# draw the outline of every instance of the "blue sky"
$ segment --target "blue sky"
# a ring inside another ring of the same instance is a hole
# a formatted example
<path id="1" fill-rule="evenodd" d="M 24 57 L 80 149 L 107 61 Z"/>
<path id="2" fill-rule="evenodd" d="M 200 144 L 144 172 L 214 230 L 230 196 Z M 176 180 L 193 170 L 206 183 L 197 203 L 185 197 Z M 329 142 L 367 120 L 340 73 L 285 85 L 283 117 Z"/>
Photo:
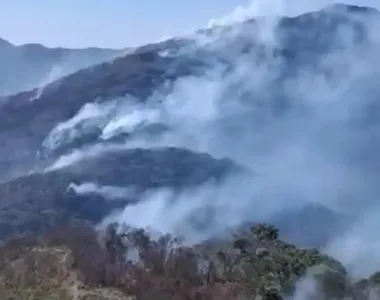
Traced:
<path id="1" fill-rule="evenodd" d="M 239 5 L 247 6 L 252 0 L 99 0 L 0 0 L 0 37 L 17 44 L 36 42 L 51 46 L 78 47 L 96 46 L 103 47 L 121 47 L 132 46 L 159 39 L 164 36 L 175 35 L 186 32 L 207 25 L 208 20 L 226 15 Z M 283 1 L 289 10 L 296 9 L 306 10 L 311 6 L 320 6 L 333 0 L 272 0 L 276 1 Z M 379 2 L 379 0 L 365 0 L 360 3 L 373 4 Z M 345 0 L 358 3 L 357 0 Z"/>
<path id="2" fill-rule="evenodd" d="M 0 0 L 0 37 L 17 44 L 32 42 L 38 42 L 49 46 L 84 47 L 89 45 L 105 47 L 121 47 L 138 44 L 157 39 L 166 35 L 173 35 L 206 25 L 209 19 L 227 14 L 235 7 L 240 4 L 248 4 L 249 0 Z"/>

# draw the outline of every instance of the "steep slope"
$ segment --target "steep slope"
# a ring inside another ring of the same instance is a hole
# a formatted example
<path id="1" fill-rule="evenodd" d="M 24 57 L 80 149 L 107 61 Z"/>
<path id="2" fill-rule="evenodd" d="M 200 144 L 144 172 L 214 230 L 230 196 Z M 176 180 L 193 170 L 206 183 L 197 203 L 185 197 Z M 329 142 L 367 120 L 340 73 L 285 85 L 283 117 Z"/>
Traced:
<path id="1" fill-rule="evenodd" d="M 283 217 L 289 219 L 305 219 L 312 228 L 303 235 L 313 231 L 319 244 L 326 241 L 329 232 L 315 220 L 340 228 L 346 221 L 346 215 L 336 213 L 336 209 L 355 214 L 367 208 L 379 194 L 377 165 L 380 161 L 378 140 L 378 94 L 377 76 L 380 68 L 372 59 L 380 46 L 373 37 L 372 25 L 380 20 L 378 11 L 338 5 L 292 18 L 280 18 L 274 25 L 260 18 L 235 25 L 199 31 L 193 36 L 144 46 L 125 56 L 71 74 L 49 84 L 42 90 L 36 89 L 3 98 L 0 109 L 0 166 L 3 171 L 0 198 L 7 198 L 2 212 L 12 211 L 6 220 L 21 211 L 26 215 L 15 227 L 7 221 L 4 225 L 10 232 L 28 218 L 32 219 L 46 209 L 57 213 L 56 219 L 65 218 L 74 211 L 83 219 L 97 222 L 115 207 L 106 203 L 104 197 L 99 200 L 101 211 L 80 213 L 79 197 L 66 196 L 69 184 L 94 183 L 98 186 L 135 184 L 142 189 L 152 186 L 173 188 L 199 186 L 210 179 L 226 173 L 226 157 L 229 165 L 243 165 L 249 176 L 230 185 L 223 199 L 216 192 L 201 194 L 205 198 L 218 198 L 211 210 L 222 215 L 228 212 L 229 218 L 218 218 L 216 223 L 221 230 L 262 216 L 269 217 L 285 208 L 296 210 Z M 292 226 L 275 214 L 279 224 L 291 231 Z M 178 218 L 187 222 L 189 210 Z M 182 165 L 183 159 L 194 166 L 188 169 Z M 163 220 L 166 216 L 165 205 L 159 213 Z M 63 203 L 65 208 L 55 211 L 55 206 Z M 132 166 L 136 159 L 139 163 L 137 169 Z M 365 68 L 364 76 L 355 76 Z M 92 203 L 90 196 L 83 204 Z M 148 160 L 145 155 L 159 158 Z M 139 160 L 144 156 L 148 165 Z M 198 153 L 208 153 L 207 158 Z"/>
<path id="2" fill-rule="evenodd" d="M 24 176 L 0 185 L 1 200 L 0 205 L 0 239 L 14 234 L 27 232 L 36 233 L 43 233 L 53 226 L 69 224 L 78 220 L 85 220 L 95 225 L 112 212 L 139 200 L 143 192 L 166 188 L 180 191 L 185 188 L 192 188 L 209 182 L 216 183 L 221 182 L 228 173 L 239 171 L 239 167 L 229 160 L 214 159 L 210 155 L 173 148 L 163 148 L 159 149 L 135 149 L 108 152 L 104 155 L 86 158 L 79 163 L 55 170 Z M 104 193 L 97 185 L 106 187 Z"/>
<path id="3" fill-rule="evenodd" d="M 376 12 L 338 6 L 318 12 L 305 14 L 298 17 L 281 19 L 274 29 L 278 40 L 272 45 L 259 37 L 262 27 L 261 23 L 255 20 L 225 28 L 201 31 L 193 37 L 181 40 L 176 39 L 141 47 L 132 53 L 113 61 L 83 70 L 47 85 L 37 99 L 29 101 L 39 94 L 38 89 L 3 98 L 0 113 L 0 138 L 3 146 L 4 160 L 8 161 L 13 159 L 7 155 L 33 158 L 50 132 L 60 123 L 74 118 L 93 104 L 98 105 L 100 109 L 107 109 L 107 104 L 115 100 L 128 104 L 137 101 L 152 101 L 151 96 L 159 96 L 155 101 L 160 101 L 171 93 L 176 87 L 176 82 L 182 78 L 201 77 L 216 68 L 221 68 L 227 78 L 230 73 L 232 78 L 240 67 L 239 57 L 243 57 L 243 63 L 250 63 L 245 67 L 254 69 L 262 64 L 267 64 L 277 72 L 273 80 L 276 88 L 267 95 L 268 99 L 259 100 L 254 90 L 249 91 L 242 82 L 233 83 L 224 97 L 235 89 L 240 89 L 237 97 L 256 99 L 252 103 L 262 106 L 263 101 L 268 102 L 262 109 L 269 109 L 271 113 L 289 113 L 298 100 L 296 95 L 292 95 L 295 99 L 289 98 L 286 89 L 290 79 L 298 80 L 298 76 L 305 72 L 315 72 L 317 76 L 334 76 L 334 72 L 343 71 L 338 63 L 333 61 L 326 64 L 325 57 L 327 53 L 332 52 L 339 56 L 339 49 L 348 49 L 352 52 L 362 53 L 369 47 L 372 51 L 376 47 L 366 36 L 370 34 L 366 28 L 366 14 L 372 19 L 378 20 L 379 16 Z M 103 129 L 95 126 L 89 137 L 83 136 L 84 143 L 98 141 Z M 348 31 L 350 35 L 345 43 L 341 38 L 341 31 Z M 7 149 L 18 149 L 15 153 Z M 124 107 L 115 105 L 117 109 Z M 80 137 L 78 143 L 82 145 Z M 271 89 L 270 85 L 265 87 Z"/>
<path id="4" fill-rule="evenodd" d="M 1 67 L 0 80 L 0 95 L 7 95 L 30 89 L 38 86 L 42 86 L 60 77 L 101 62 L 113 59 L 119 55 L 123 54 L 123 50 L 113 49 L 88 48 L 82 49 L 48 48 L 39 44 L 28 44 L 16 46 L 2 39 L 0 41 L 0 63 Z"/>

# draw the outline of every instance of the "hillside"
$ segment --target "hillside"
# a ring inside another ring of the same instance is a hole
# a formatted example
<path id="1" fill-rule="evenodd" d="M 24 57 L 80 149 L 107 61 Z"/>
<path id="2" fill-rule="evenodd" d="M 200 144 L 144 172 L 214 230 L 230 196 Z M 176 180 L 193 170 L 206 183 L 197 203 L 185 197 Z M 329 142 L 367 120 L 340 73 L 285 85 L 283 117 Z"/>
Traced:
<path id="1" fill-rule="evenodd" d="M 224 174 L 225 165 L 238 165 L 249 171 L 242 181 L 227 175 L 221 188 L 227 191 L 226 196 L 216 196 L 215 208 L 225 205 L 231 191 L 238 190 L 243 196 L 242 205 L 228 203 L 237 216 L 228 226 L 238 226 L 250 221 L 265 220 L 278 224 L 288 238 L 314 245 L 325 244 L 333 233 L 348 229 L 358 218 L 358 213 L 374 203 L 361 198 L 364 193 L 376 195 L 378 191 L 376 166 L 379 158 L 375 139 L 368 137 L 377 135 L 376 100 L 376 64 L 372 63 L 365 81 L 353 76 L 348 79 L 340 74 L 354 74 L 361 58 L 370 61 L 378 46 L 372 37 L 372 26 L 380 19 L 378 11 L 358 7 L 337 5 L 318 11 L 290 18 L 283 18 L 272 28 L 277 38 L 272 44 L 260 35 L 263 24 L 259 19 L 231 26 L 200 31 L 193 36 L 147 45 L 121 57 L 63 77 L 45 86 L 2 98 L 0 110 L 1 175 L 0 196 L 5 199 L 2 212 L 5 232 L 12 232 L 26 220 L 32 220 L 36 227 L 46 223 L 67 220 L 71 207 L 61 204 L 94 199 L 93 194 L 80 196 L 66 192 L 71 183 L 79 185 L 87 183 L 121 189 L 127 184 L 134 184 L 137 189 L 153 192 L 160 188 L 176 189 L 179 178 L 187 178 L 181 186 L 185 193 L 195 185 L 187 184 L 194 181 L 198 187 L 208 185 L 198 192 L 207 198 L 221 187 L 209 180 Z M 95 196 L 100 206 L 84 213 L 80 207 L 74 207 L 73 215 L 96 222 L 127 202 L 108 206 L 108 195 Z M 44 211 L 54 218 L 39 222 L 36 214 Z M 355 90 L 355 85 L 367 86 L 366 102 L 360 101 L 363 89 Z M 182 159 L 192 161 L 193 169 L 181 165 Z M 158 158 L 141 163 L 141 158 L 149 154 Z M 295 231 L 297 220 L 305 220 L 305 226 Z M 324 85 L 324 78 L 331 80 L 338 89 Z M 351 107 L 356 107 L 355 115 L 350 116 Z M 8 50 L 14 46 L 2 42 Z M 350 33 L 344 40 L 341 32 Z M 106 173 L 100 166 L 107 165 Z M 75 170 L 81 170 L 80 177 Z"/>
<path id="2" fill-rule="evenodd" d="M 129 109 L 141 110 L 143 119 L 146 111 L 155 110 L 162 101 L 165 110 L 166 98 L 171 97 L 181 80 L 199 80 L 201 85 L 213 83 L 218 80 L 227 85 L 220 98 L 228 97 L 235 89 L 240 91 L 236 96 L 246 104 L 247 99 L 252 99 L 251 106 L 246 106 L 247 114 L 255 114 L 256 108 L 266 114 L 282 117 L 290 115 L 295 110 L 304 117 L 314 114 L 305 99 L 304 108 L 299 107 L 299 97 L 307 95 L 289 94 L 288 84 L 295 83 L 294 89 L 299 93 L 303 92 L 298 85 L 311 83 L 318 76 L 330 76 L 338 85 L 344 83 L 340 76 L 343 62 L 332 60 L 336 56 L 345 61 L 376 50 L 377 45 L 372 40 L 369 20 L 373 23 L 380 18 L 378 12 L 346 6 L 336 6 L 328 9 L 291 18 L 283 18 L 273 30 L 278 37 L 275 45 L 269 45 L 258 37 L 261 24 L 254 20 L 231 27 L 200 32 L 186 39 L 174 39 L 156 44 L 147 45 L 113 61 L 104 63 L 61 78 L 48 85 L 43 90 L 35 89 L 3 98 L 0 110 L 0 137 L 6 155 L 3 160 L 11 161 L 13 156 L 24 158 L 33 158 L 38 150 L 65 152 L 86 145 L 103 142 L 102 134 L 106 126 L 119 117 L 117 110 L 127 113 Z M 264 73 L 269 69 L 274 68 L 270 83 L 264 82 L 259 91 L 246 86 L 248 80 L 255 79 L 261 67 Z M 246 64 L 247 70 L 252 70 L 251 74 L 243 74 L 242 78 L 234 78 L 240 70 L 242 64 Z M 166 129 L 169 124 L 162 123 L 158 120 L 150 127 Z M 8 149 L 26 148 L 28 153 L 12 153 Z M 363 114 L 372 105 L 370 96 L 363 110 Z M 343 30 L 349 32 L 346 42 L 340 34 Z M 216 78 L 208 78 L 209 73 L 217 73 Z M 132 132 L 121 132 L 120 137 L 127 136 Z M 39 99 L 30 102 L 37 94 Z M 262 95 L 262 88 L 268 95 Z M 205 44 L 199 44 L 205 38 Z M 105 112 L 101 116 L 98 110 Z M 325 93 L 333 93 L 329 89 Z M 66 126 L 64 130 L 57 130 Z"/>
<path id="3" fill-rule="evenodd" d="M 237 233 L 228 240 L 210 242 L 189 247 L 182 245 L 180 239 L 165 235 L 155 240 L 144 230 L 125 228 L 120 231 L 117 226 L 113 225 L 98 233 L 89 227 L 83 226 L 54 230 L 44 237 L 38 239 L 31 237 L 11 240 L 0 248 L 1 257 L 0 270 L 0 295 L 5 299 L 17 299 L 30 300 L 34 299 L 71 300 L 120 300 L 187 299 L 192 300 L 227 299 L 260 299 L 264 300 L 289 299 L 350 299 L 361 300 L 378 299 L 378 275 L 375 274 L 368 279 L 359 280 L 351 277 L 339 262 L 313 249 L 301 249 L 278 240 L 278 232 L 276 228 L 262 223 L 243 233 Z"/>
<path id="4" fill-rule="evenodd" d="M 200 30 L 191 35 L 146 45 L 122 54 L 118 50 L 86 49 L 82 50 L 48 49 L 39 45 L 15 46 L 0 39 L 0 61 L 18 81 L 3 81 L 14 94 L 0 96 L 0 242 L 0 299 L 122 300 L 186 300 L 281 300 L 380 300 L 378 242 L 376 230 L 379 218 L 380 115 L 378 78 L 380 70 L 378 33 L 380 13 L 373 9 L 344 5 L 331 5 L 319 11 L 275 19 L 257 18 L 240 23 Z M 42 88 L 39 80 L 58 65 L 68 69 Z M 25 67 L 37 73 L 22 72 Z"/>
<path id="5" fill-rule="evenodd" d="M 112 212 L 123 209 L 126 205 L 136 202 L 144 191 L 160 189 L 175 189 L 179 191 L 185 188 L 195 188 L 210 181 L 214 183 L 220 181 L 229 174 L 240 171 L 240 167 L 229 160 L 216 159 L 204 153 L 195 153 L 184 149 L 168 148 L 158 149 L 134 149 L 109 153 L 98 157 L 90 157 L 79 164 L 71 165 L 55 170 L 23 176 L 4 183 L 0 183 L 0 193 L 2 200 L 0 204 L 0 239 L 20 233 L 44 233 L 52 227 L 63 226 L 79 220 L 87 221 L 94 225 L 100 222 Z M 71 187 L 77 185 L 87 185 L 85 183 L 95 185 L 95 189 L 82 193 Z M 101 186 L 110 187 L 111 191 L 103 193 L 97 191 Z M 115 189 L 117 194 L 116 198 L 112 198 Z M 133 189 L 132 193 L 128 190 Z"/>
<path id="6" fill-rule="evenodd" d="M 44 85 L 61 77 L 92 65 L 98 64 L 104 61 L 111 60 L 123 54 L 123 50 L 115 49 L 88 48 L 82 49 L 49 48 L 39 44 L 28 44 L 16 46 L 0 38 L 0 63 L 1 67 L 0 80 L 0 96 L 13 94 L 19 92 Z"/>

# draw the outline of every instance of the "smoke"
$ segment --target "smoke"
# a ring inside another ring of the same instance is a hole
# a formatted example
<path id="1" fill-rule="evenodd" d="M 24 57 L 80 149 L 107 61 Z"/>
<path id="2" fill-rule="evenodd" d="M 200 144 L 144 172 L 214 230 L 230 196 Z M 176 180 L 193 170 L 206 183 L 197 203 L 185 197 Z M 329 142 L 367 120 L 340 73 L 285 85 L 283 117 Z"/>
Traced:
<path id="1" fill-rule="evenodd" d="M 88 103 L 83 106 L 75 116 L 68 120 L 57 125 L 43 142 L 42 146 L 52 150 L 56 149 L 59 146 L 67 141 L 70 141 L 81 135 L 85 134 L 87 129 L 91 128 L 95 125 L 101 124 L 102 120 L 107 117 L 107 113 L 110 108 L 108 107 L 104 107 L 100 108 L 98 104 L 94 103 Z"/>
<path id="2" fill-rule="evenodd" d="M 244 6 L 240 5 L 235 8 L 232 12 L 227 15 L 217 19 L 213 19 L 209 21 L 208 26 L 210 28 L 217 26 L 222 26 L 231 25 L 249 20 L 253 18 L 273 16 L 276 16 L 277 18 L 286 14 L 284 10 L 286 6 L 283 0 L 277 1 L 272 1 L 256 0 L 258 1 L 253 1 L 248 5 Z"/>
<path id="3" fill-rule="evenodd" d="M 310 275 L 308 274 L 298 282 L 297 283 L 295 287 L 295 292 L 291 299 L 292 300 L 316 299 L 319 299 L 316 297 L 318 294 L 318 288 L 317 281 Z"/>
<path id="4" fill-rule="evenodd" d="M 46 76 L 42 78 L 41 82 L 39 83 L 36 91 L 36 95 L 29 100 L 32 101 L 39 99 L 43 93 L 45 88 L 45 86 L 54 81 L 65 75 L 64 71 L 61 65 L 57 64 L 55 65 L 53 65 L 50 71 Z"/>
<path id="5" fill-rule="evenodd" d="M 104 223 L 114 222 L 125 223 L 137 228 L 152 228 L 157 231 L 185 237 L 188 243 L 197 243 L 205 240 L 213 236 L 225 235 L 230 230 L 242 225 L 242 223 L 261 219 L 267 219 L 283 210 L 287 202 L 284 198 L 282 204 L 273 200 L 279 196 L 276 192 L 260 183 L 254 184 L 256 178 L 241 175 L 227 179 L 222 185 L 207 183 L 200 187 L 179 192 L 167 188 L 150 190 L 140 195 L 139 200 L 136 204 L 128 205 L 123 211 L 114 213 L 105 219 Z M 291 210 L 303 203 L 292 202 L 285 210 Z M 254 185 L 248 189 L 247 185 Z M 238 197 L 235 193 L 239 190 Z"/>
<path id="6" fill-rule="evenodd" d="M 118 143 L 87 145 L 61 157 L 52 165 L 55 169 L 74 163 L 89 155 L 101 155 L 111 150 L 138 147 L 174 146 L 209 153 L 215 157 L 227 157 L 247 167 L 253 173 L 230 177 L 221 185 L 207 184 L 201 187 L 179 193 L 169 189 L 149 191 L 142 195 L 139 202 L 107 217 L 104 222 L 117 221 L 139 227 L 150 227 L 159 231 L 182 235 L 192 242 L 202 241 L 251 220 L 268 219 L 279 212 L 296 210 L 310 203 L 325 205 L 332 210 L 353 214 L 358 220 L 354 227 L 327 246 L 326 252 L 340 259 L 358 276 L 368 275 L 379 267 L 380 257 L 376 252 L 379 242 L 374 231 L 378 224 L 378 206 L 376 202 L 380 194 L 378 170 L 380 160 L 378 139 L 380 132 L 376 110 L 378 91 L 379 60 L 378 56 L 379 44 L 375 32 L 377 25 L 376 18 L 355 16 L 344 21 L 339 29 L 334 31 L 329 26 L 341 15 L 346 16 L 347 12 L 332 9 L 326 10 L 323 18 L 316 15 L 305 19 L 280 19 L 281 4 L 271 8 L 270 17 L 259 17 L 258 23 L 236 24 L 230 31 L 213 27 L 237 22 L 255 16 L 263 16 L 261 4 L 255 2 L 248 12 L 239 8 L 231 16 L 212 23 L 205 43 L 205 35 L 194 35 L 195 48 L 223 57 L 228 63 L 217 62 L 204 74 L 179 78 L 166 89 L 159 89 L 142 105 L 128 97 L 100 104 L 88 104 L 72 119 L 58 126 L 47 140 L 51 148 L 84 132 L 83 127 L 99 129 L 99 140 L 108 140 L 128 132 L 128 138 Z M 140 128 L 162 125 L 164 129 L 155 135 L 133 134 Z M 367 41 L 361 45 L 357 40 L 356 23 L 358 19 L 365 29 Z M 278 47 L 287 48 L 289 55 L 284 58 L 274 54 Z M 192 48 L 185 53 L 191 56 Z M 185 59 L 180 53 L 177 59 Z"/>
<path id="7" fill-rule="evenodd" d="M 360 219 L 354 227 L 343 236 L 337 237 L 328 247 L 326 251 L 333 256 L 338 258 L 346 267 L 351 274 L 356 278 L 364 278 L 378 271 L 380 264 L 380 257 L 378 254 L 378 250 L 380 246 L 380 241 L 377 236 L 377 229 L 379 225 L 379 221 L 380 211 L 378 205 L 372 208 L 373 212 L 368 212 L 362 215 Z"/>
<path id="8" fill-rule="evenodd" d="M 102 186 L 98 184 L 91 182 L 88 182 L 80 184 L 71 183 L 68 188 L 73 190 L 76 194 L 81 195 L 88 195 L 95 194 L 101 196 L 105 198 L 114 199 L 120 199 L 131 198 L 135 196 L 136 192 L 135 188 L 131 187 L 123 187 L 123 188 L 115 186 L 108 186 L 104 185 Z"/>

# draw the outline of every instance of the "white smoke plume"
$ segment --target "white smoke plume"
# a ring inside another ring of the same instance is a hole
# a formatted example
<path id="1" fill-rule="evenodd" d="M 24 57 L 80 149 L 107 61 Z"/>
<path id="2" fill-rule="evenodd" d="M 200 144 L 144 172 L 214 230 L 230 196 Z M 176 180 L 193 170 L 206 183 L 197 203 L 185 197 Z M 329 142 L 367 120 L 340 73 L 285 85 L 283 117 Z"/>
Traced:
<path id="1" fill-rule="evenodd" d="M 86 183 L 79 184 L 71 183 L 68 188 L 74 190 L 75 193 L 79 195 L 88 195 L 95 194 L 106 198 L 113 199 L 124 199 L 128 197 L 132 197 L 135 196 L 136 192 L 135 188 L 131 187 L 123 187 L 100 185 L 96 183 L 90 182 L 84 182 Z"/>
<path id="2" fill-rule="evenodd" d="M 306 277 L 301 279 L 296 285 L 295 289 L 295 293 L 291 298 L 291 300 L 315 299 L 318 294 L 318 292 L 317 281 L 312 277 L 308 273 Z"/>
<path id="3" fill-rule="evenodd" d="M 36 91 L 36 95 L 29 100 L 32 101 L 39 99 L 43 93 L 46 86 L 47 85 L 52 82 L 58 79 L 65 74 L 61 65 L 57 64 L 53 66 L 50 71 L 41 81 L 38 86 Z"/>
<path id="4" fill-rule="evenodd" d="M 305 67 L 279 85 L 278 78 L 282 76 L 285 68 L 293 67 L 275 56 L 267 56 L 257 61 L 246 55 L 228 52 L 245 41 L 259 41 L 272 49 L 282 43 L 277 27 L 282 7 L 278 4 L 267 19 L 256 1 L 247 12 L 239 8 L 231 17 L 212 22 L 212 26 L 230 24 L 256 16 L 262 16 L 254 34 L 248 30 L 254 27 L 238 26 L 238 30 L 230 30 L 227 36 L 217 33 L 205 42 L 202 36 L 198 46 L 217 49 L 234 62 L 234 70 L 226 76 L 224 67 L 217 64 L 207 74 L 177 79 L 169 93 L 157 90 L 144 107 L 134 107 L 127 98 L 120 100 L 116 110 L 107 115 L 109 103 L 102 104 L 92 115 L 84 109 L 73 119 L 54 130 L 61 133 L 81 121 L 85 110 L 86 120 L 95 121 L 86 124 L 100 127 L 103 139 L 107 139 L 123 131 L 130 132 L 138 123 L 163 124 L 169 128 L 157 138 L 138 136 L 118 145 L 89 147 L 61 157 L 55 164 L 55 169 L 76 162 L 90 153 L 95 155 L 115 148 L 175 146 L 208 153 L 216 157 L 228 157 L 252 170 L 254 175 L 228 179 L 221 187 L 206 185 L 198 189 L 177 194 L 169 190 L 151 191 L 143 196 L 140 202 L 108 217 L 105 222 L 112 220 L 182 235 L 194 242 L 213 236 L 256 217 L 266 218 L 280 211 L 291 210 L 307 203 L 319 203 L 335 210 L 355 215 L 359 220 L 355 228 L 327 247 L 326 251 L 341 260 L 358 276 L 364 276 L 379 268 L 380 257 L 376 250 L 380 242 L 376 235 L 378 208 L 376 204 L 380 190 L 378 185 L 379 147 L 378 139 L 380 132 L 375 120 L 370 120 L 371 104 L 379 94 L 377 89 L 380 64 L 378 57 L 379 42 L 376 36 L 377 24 L 370 18 L 363 20 L 369 35 L 369 43 L 364 47 L 354 47 L 352 30 L 349 26 L 338 32 L 331 50 L 312 66 Z M 304 41 L 300 40 L 299 45 L 291 44 L 300 52 Z M 332 2 L 315 2 L 315 7 Z M 97 118 L 102 111 L 101 123 Z M 204 214 L 203 220 L 196 219 Z M 370 218 L 369 212 L 376 216 Z"/>

